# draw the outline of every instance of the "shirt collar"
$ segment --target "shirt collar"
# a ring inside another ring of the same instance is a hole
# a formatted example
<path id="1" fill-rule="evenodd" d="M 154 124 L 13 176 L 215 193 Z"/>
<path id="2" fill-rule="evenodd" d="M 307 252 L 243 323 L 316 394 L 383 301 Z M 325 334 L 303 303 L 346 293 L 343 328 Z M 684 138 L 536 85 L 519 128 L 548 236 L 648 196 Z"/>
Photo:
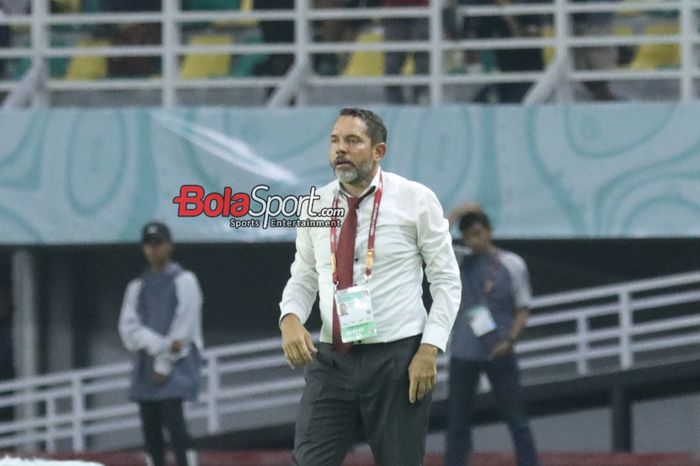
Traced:
<path id="1" fill-rule="evenodd" d="M 359 197 L 361 198 L 374 191 L 378 188 L 380 176 L 382 171 L 380 166 L 378 166 L 377 172 L 368 186 Z M 336 178 L 335 183 L 335 194 L 342 193 L 346 197 L 354 197 L 345 190 L 344 190 L 340 182 Z"/>

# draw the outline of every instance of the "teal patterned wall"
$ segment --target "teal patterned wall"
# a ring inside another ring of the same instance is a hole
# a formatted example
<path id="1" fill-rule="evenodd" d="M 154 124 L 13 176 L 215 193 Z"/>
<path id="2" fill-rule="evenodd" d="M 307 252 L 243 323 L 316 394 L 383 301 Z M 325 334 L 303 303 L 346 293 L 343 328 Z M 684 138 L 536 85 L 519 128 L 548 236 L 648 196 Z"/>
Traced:
<path id="1" fill-rule="evenodd" d="M 154 217 L 170 223 L 178 241 L 249 241 L 294 239 L 291 229 L 231 228 L 225 218 L 179 218 L 173 201 L 182 184 L 199 184 L 208 192 L 221 192 L 228 185 L 236 192 L 248 192 L 258 184 L 270 185 L 270 194 L 307 194 L 311 185 L 324 186 L 332 177 L 327 158 L 328 133 L 338 109 L 310 108 L 288 110 L 203 108 L 166 111 L 158 109 L 56 110 L 0 113 L 0 244 L 56 244 L 124 242 L 137 240 L 140 225 Z M 437 194 L 446 210 L 470 200 L 481 202 L 491 214 L 500 237 L 541 238 L 692 236 L 700 234 L 700 103 L 686 104 L 627 104 L 527 107 L 446 106 L 435 108 L 378 108 L 389 129 L 389 150 L 383 168 L 429 185 Z"/>

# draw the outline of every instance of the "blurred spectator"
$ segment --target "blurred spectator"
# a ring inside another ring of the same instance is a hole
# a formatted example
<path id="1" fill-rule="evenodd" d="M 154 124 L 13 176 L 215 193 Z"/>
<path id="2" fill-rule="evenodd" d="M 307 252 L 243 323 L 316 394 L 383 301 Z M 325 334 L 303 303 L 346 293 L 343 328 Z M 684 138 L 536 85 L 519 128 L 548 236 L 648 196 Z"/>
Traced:
<path id="1" fill-rule="evenodd" d="M 11 296 L 11 289 L 8 281 L 3 281 L 0 281 L 0 381 L 15 378 L 15 372 L 13 356 L 12 327 L 12 314 L 13 308 Z M 13 419 L 13 408 L 0 408 L 0 422 Z"/>
<path id="2" fill-rule="evenodd" d="M 260 21 L 259 25 L 264 43 L 294 43 L 295 39 L 294 21 Z M 254 74 L 261 76 L 284 76 L 294 61 L 294 54 L 270 54 L 266 60 L 255 67 Z M 290 10 L 294 9 L 294 0 L 254 0 L 254 9 L 259 10 Z"/>
<path id="3" fill-rule="evenodd" d="M 316 26 L 315 31 L 316 40 L 322 43 L 343 42 L 351 42 L 355 41 L 359 31 L 368 21 L 366 20 L 342 20 L 333 19 L 320 21 Z M 316 72 L 322 75 L 337 75 L 345 68 L 345 61 L 349 55 L 345 54 L 329 53 L 331 54 L 319 54 L 314 57 L 314 68 Z M 314 8 L 319 9 L 325 9 L 354 8 L 371 6 L 375 6 L 378 2 L 375 0 L 368 2 L 364 0 L 314 0 Z"/>
<path id="4" fill-rule="evenodd" d="M 0 16 L 9 15 L 26 14 L 29 10 L 29 0 L 0 0 Z M 0 48 L 10 47 L 12 42 L 11 35 L 11 30 L 10 26 L 4 25 L 0 25 Z M 7 59 L 0 59 L 0 79 L 4 79 L 8 61 Z"/>
<path id="5" fill-rule="evenodd" d="M 30 10 L 31 0 L 0 0 L 0 7 L 4 13 L 10 15 L 27 14 Z"/>
<path id="6" fill-rule="evenodd" d="M 466 38 L 497 38 L 538 37 L 541 33 L 542 19 L 539 15 L 469 17 L 465 19 L 463 34 Z M 494 52 L 497 67 L 503 72 L 517 72 L 538 71 L 543 69 L 542 49 L 499 49 Z M 520 103 L 532 84 L 528 82 L 514 83 L 501 83 L 494 86 L 488 86 L 479 93 L 476 100 L 482 102 L 490 101 L 490 95 L 493 91 L 498 102 L 505 103 Z M 474 5 L 488 3 L 495 5 L 507 5 L 513 3 L 512 0 L 460 0 L 461 4 Z M 518 3 L 539 3 L 539 0 L 524 0 Z"/>
<path id="7" fill-rule="evenodd" d="M 401 41 L 426 41 L 429 36 L 429 20 L 425 18 L 391 18 L 383 20 L 384 28 L 384 38 L 386 42 Z M 408 52 L 386 52 L 385 57 L 385 75 L 391 75 L 400 74 Z M 382 0 L 382 7 L 428 7 L 428 0 Z M 407 103 L 401 86 L 386 86 L 386 101 L 391 104 Z M 421 75 L 429 74 L 429 56 L 427 52 L 416 52 L 414 56 L 416 74 Z M 412 90 L 410 103 L 418 103 L 427 99 L 427 86 L 415 86 Z"/>
<path id="8" fill-rule="evenodd" d="M 158 22 L 148 24 L 137 24 L 119 27 L 111 31 L 113 46 L 140 46 L 161 44 L 161 26 Z M 147 57 L 135 57 L 108 57 L 108 70 L 110 77 L 123 77 L 150 76 L 160 73 L 160 58 L 151 56 Z M 103 6 L 106 11 L 113 12 L 140 12 L 159 11 L 162 6 L 161 0 L 103 0 Z"/>
<path id="9" fill-rule="evenodd" d="M 591 47 L 574 49 L 573 57 L 576 69 L 583 70 L 603 70 L 616 68 L 618 60 L 618 52 L 616 47 L 608 46 L 606 47 Z M 585 36 L 604 36 L 612 34 L 613 13 L 604 12 L 602 13 L 580 13 L 573 15 L 574 29 L 576 35 Z M 609 87 L 609 83 L 605 81 L 588 81 L 583 83 L 594 100 L 612 100 L 616 99 Z M 570 0 L 575 3 L 589 3 L 609 0 Z"/>

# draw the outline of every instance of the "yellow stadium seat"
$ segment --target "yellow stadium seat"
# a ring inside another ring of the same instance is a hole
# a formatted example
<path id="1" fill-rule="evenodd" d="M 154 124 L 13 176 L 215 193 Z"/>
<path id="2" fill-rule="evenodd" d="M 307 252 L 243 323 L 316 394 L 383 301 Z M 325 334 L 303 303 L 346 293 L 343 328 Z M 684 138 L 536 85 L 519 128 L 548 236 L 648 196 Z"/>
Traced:
<path id="1" fill-rule="evenodd" d="M 629 68 L 638 69 L 653 69 L 673 67 L 678 67 L 680 64 L 680 49 L 679 45 L 673 44 L 641 44 Z M 674 35 L 679 33 L 679 26 L 676 24 L 655 24 L 646 27 L 644 32 L 646 36 L 661 35 Z"/>
<path id="2" fill-rule="evenodd" d="M 646 14 L 646 12 L 641 10 L 637 10 L 635 9 L 633 10 L 623 10 L 616 12 L 615 16 L 619 18 L 626 18 L 624 17 L 632 18 L 641 16 Z M 625 0 L 623 1 L 629 2 L 638 3 L 638 0 Z"/>
<path id="3" fill-rule="evenodd" d="M 619 25 L 615 25 L 613 28 L 613 34 L 617 36 L 629 36 L 633 34 L 633 28 L 630 26 Z"/>
<path id="4" fill-rule="evenodd" d="M 108 73 L 107 57 L 97 56 L 75 56 L 71 58 L 66 74 L 67 80 L 93 80 L 106 78 Z M 109 46 L 109 41 L 102 39 L 81 39 L 76 45 L 76 47 L 100 47 Z"/>
<path id="5" fill-rule="evenodd" d="M 542 53 L 543 61 L 545 66 L 549 65 L 553 60 L 557 50 L 553 47 L 547 47 L 543 49 Z M 547 25 L 542 28 L 542 38 L 552 39 L 555 35 L 554 29 L 552 25 Z"/>
<path id="6" fill-rule="evenodd" d="M 54 4 L 58 10 L 63 13 L 76 13 L 81 11 L 81 0 L 53 0 Z"/>
<path id="7" fill-rule="evenodd" d="M 384 73 L 384 53 L 376 51 L 357 51 L 352 53 L 351 57 L 342 74 L 345 76 L 382 76 Z M 358 35 L 356 42 L 361 43 L 379 43 L 383 41 L 383 33 L 376 31 L 363 32 Z M 409 54 L 406 58 L 402 67 L 401 74 L 406 75 L 411 75 L 415 74 L 415 62 L 413 54 Z"/>
<path id="8" fill-rule="evenodd" d="M 345 69 L 342 74 L 345 76 L 382 76 L 384 72 L 384 53 L 376 51 L 355 51 L 352 54 Z M 357 43 L 379 43 L 383 41 L 383 36 L 381 32 L 363 32 L 358 35 Z"/>
<path id="9" fill-rule="evenodd" d="M 403 75 L 414 75 L 415 73 L 415 59 L 414 54 L 409 54 L 404 61 L 401 71 L 402 76 Z"/>
<path id="10" fill-rule="evenodd" d="M 181 79 L 201 79 L 215 77 L 228 76 L 231 64 L 231 54 L 190 54 L 185 56 L 180 73 Z M 229 45 L 234 42 L 230 35 L 201 35 L 193 36 L 189 42 L 192 45 Z"/>

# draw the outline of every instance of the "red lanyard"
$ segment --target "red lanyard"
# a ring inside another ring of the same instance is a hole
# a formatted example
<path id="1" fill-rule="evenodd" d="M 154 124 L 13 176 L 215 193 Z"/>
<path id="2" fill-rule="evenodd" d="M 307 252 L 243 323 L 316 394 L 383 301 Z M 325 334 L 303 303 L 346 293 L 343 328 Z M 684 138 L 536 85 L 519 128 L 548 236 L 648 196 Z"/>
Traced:
<path id="1" fill-rule="evenodd" d="M 380 171 L 378 186 L 374 194 L 374 200 L 372 213 L 370 219 L 369 232 L 367 246 L 365 277 L 366 281 L 368 281 L 372 273 L 377 220 L 383 191 L 383 175 Z M 334 285 L 338 284 L 338 278 L 336 256 L 337 246 L 336 229 L 337 218 L 333 217 L 331 222 L 330 241 L 332 272 L 332 276 Z M 333 206 L 334 210 L 337 209 L 339 201 L 339 195 L 334 196 Z"/>

